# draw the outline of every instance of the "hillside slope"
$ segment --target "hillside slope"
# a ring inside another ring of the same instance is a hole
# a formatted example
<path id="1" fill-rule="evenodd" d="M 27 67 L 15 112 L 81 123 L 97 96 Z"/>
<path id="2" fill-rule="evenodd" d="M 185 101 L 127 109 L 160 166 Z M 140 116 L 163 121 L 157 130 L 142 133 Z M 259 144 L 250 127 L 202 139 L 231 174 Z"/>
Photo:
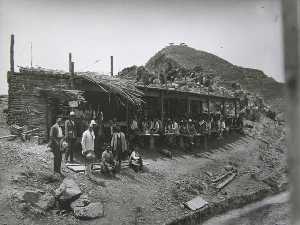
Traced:
<path id="1" fill-rule="evenodd" d="M 191 70 L 197 67 L 201 67 L 204 73 L 208 73 L 220 79 L 222 85 L 229 88 L 233 83 L 238 82 L 242 88 L 254 94 L 261 95 L 267 103 L 281 111 L 285 107 L 284 84 L 276 81 L 259 70 L 241 67 L 234 65 L 227 61 L 219 57 L 207 52 L 198 50 L 187 46 L 173 45 L 164 48 L 154 55 L 145 65 L 146 69 L 153 73 L 158 73 L 168 67 L 182 67 L 186 69 Z"/>

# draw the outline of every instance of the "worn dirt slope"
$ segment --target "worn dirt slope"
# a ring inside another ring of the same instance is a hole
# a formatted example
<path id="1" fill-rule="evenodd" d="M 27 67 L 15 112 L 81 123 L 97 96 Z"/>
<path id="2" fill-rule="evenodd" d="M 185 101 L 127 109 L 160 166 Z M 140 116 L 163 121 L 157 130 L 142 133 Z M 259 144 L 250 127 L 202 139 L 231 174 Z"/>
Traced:
<path id="1" fill-rule="evenodd" d="M 204 196 L 212 205 L 222 204 L 224 208 L 229 207 L 227 200 L 239 199 L 254 193 L 262 193 L 270 194 L 285 181 L 286 172 L 285 149 L 280 138 L 284 132 L 280 127 L 276 130 L 272 121 L 267 120 L 262 124 L 256 124 L 249 134 L 261 139 L 254 139 L 249 136 L 241 137 L 237 136 L 229 137 L 225 140 L 213 141 L 210 152 L 204 153 L 196 148 L 192 154 L 173 150 L 175 156 L 171 159 L 163 157 L 156 152 L 142 151 L 145 161 L 149 163 L 143 173 L 136 173 L 130 169 L 123 169 L 116 179 L 109 179 L 98 174 L 94 174 L 101 180 L 105 182 L 105 187 L 98 185 L 90 180 L 84 174 L 76 174 L 64 168 L 65 175 L 72 177 L 78 182 L 83 192 L 89 195 L 92 201 L 100 201 L 104 203 L 105 214 L 104 218 L 88 221 L 82 221 L 74 218 L 73 214 L 58 215 L 56 210 L 49 211 L 45 216 L 41 216 L 27 213 L 20 208 L 20 204 L 14 196 L 25 189 L 39 189 L 46 191 L 57 188 L 60 182 L 49 182 L 49 178 L 52 172 L 52 163 L 53 157 L 51 153 L 46 151 L 46 145 L 39 146 L 29 143 L 23 143 L 19 141 L 8 142 L 0 141 L 0 169 L 1 173 L 0 192 L 0 224 L 114 224 L 118 225 L 145 224 L 162 224 L 192 213 L 187 209 L 180 208 L 180 204 L 198 195 Z M 220 191 L 216 192 L 215 185 L 207 174 L 208 171 L 215 177 L 223 173 L 226 166 L 232 166 L 237 169 L 238 175 L 235 180 Z M 270 147 L 266 142 L 273 143 Z"/>
<path id="2" fill-rule="evenodd" d="M 152 72 L 157 71 L 163 67 L 165 67 L 169 64 L 175 66 L 183 67 L 187 69 L 192 69 L 198 66 L 202 67 L 203 71 L 220 77 L 222 82 L 220 82 L 226 86 L 230 86 L 234 82 L 239 82 L 243 88 L 253 93 L 261 94 L 264 98 L 266 102 L 281 110 L 284 108 L 284 87 L 283 83 L 279 83 L 269 76 L 268 76 L 262 71 L 254 69 L 241 67 L 234 65 L 227 61 L 213 54 L 186 46 L 173 45 L 164 48 L 157 53 L 146 63 L 145 67 Z"/>

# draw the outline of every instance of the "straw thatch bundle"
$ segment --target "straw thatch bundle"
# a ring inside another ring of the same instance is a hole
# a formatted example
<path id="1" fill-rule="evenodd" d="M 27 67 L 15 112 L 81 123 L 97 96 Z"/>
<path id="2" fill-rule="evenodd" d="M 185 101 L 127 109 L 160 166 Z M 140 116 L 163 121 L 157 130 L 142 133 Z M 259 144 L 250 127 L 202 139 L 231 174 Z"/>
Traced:
<path id="1" fill-rule="evenodd" d="M 136 88 L 135 84 L 129 80 L 113 77 L 106 75 L 101 75 L 97 73 L 93 72 L 78 72 L 80 73 L 76 73 L 76 77 L 85 79 L 86 80 L 94 84 L 98 87 L 103 91 L 105 92 L 119 95 L 135 105 L 139 105 L 143 102 L 142 98 L 143 94 L 143 92 Z"/>

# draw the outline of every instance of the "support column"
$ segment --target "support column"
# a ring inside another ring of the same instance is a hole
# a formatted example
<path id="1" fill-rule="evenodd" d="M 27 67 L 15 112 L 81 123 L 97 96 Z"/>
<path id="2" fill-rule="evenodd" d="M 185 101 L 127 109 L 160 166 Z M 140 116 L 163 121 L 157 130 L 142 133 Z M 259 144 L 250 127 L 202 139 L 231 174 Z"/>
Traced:
<path id="1" fill-rule="evenodd" d="M 160 97 L 161 111 L 161 120 L 164 125 L 164 94 L 162 91 Z"/>
<path id="2" fill-rule="evenodd" d="M 235 117 L 237 117 L 237 103 L 238 102 L 234 101 L 234 105 Z"/>
<path id="3" fill-rule="evenodd" d="M 201 101 L 199 101 L 199 113 L 203 113 L 203 102 Z"/>
<path id="4" fill-rule="evenodd" d="M 210 116 L 210 99 L 208 98 L 207 101 L 207 105 L 208 113 Z"/>
<path id="5" fill-rule="evenodd" d="M 187 100 L 187 111 L 189 117 L 191 113 L 191 101 L 188 97 Z"/>
<path id="6" fill-rule="evenodd" d="M 126 101 L 126 118 L 127 124 L 126 128 L 127 130 L 127 135 L 129 131 L 129 109 L 128 98 Z"/>
<path id="7" fill-rule="evenodd" d="M 226 103 L 224 100 L 222 103 L 222 109 L 223 113 L 222 111 L 224 117 L 225 115 L 226 117 Z"/>

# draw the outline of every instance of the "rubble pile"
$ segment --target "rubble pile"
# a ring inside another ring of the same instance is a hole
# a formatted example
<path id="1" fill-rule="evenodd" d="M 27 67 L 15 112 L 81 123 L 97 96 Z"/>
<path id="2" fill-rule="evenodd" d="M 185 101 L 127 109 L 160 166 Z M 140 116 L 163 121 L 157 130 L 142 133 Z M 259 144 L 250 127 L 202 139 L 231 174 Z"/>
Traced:
<path id="1" fill-rule="evenodd" d="M 46 191 L 39 189 L 34 188 L 22 190 L 18 190 L 13 193 L 12 197 L 19 205 L 19 209 L 25 214 L 29 216 L 44 216 L 52 210 L 67 211 L 73 212 L 74 216 L 79 219 L 93 219 L 105 216 L 104 215 L 104 210 L 102 202 L 91 202 L 89 198 L 86 194 L 83 194 L 80 188 L 73 179 L 69 177 L 65 178 L 57 189 L 53 191 Z"/>

